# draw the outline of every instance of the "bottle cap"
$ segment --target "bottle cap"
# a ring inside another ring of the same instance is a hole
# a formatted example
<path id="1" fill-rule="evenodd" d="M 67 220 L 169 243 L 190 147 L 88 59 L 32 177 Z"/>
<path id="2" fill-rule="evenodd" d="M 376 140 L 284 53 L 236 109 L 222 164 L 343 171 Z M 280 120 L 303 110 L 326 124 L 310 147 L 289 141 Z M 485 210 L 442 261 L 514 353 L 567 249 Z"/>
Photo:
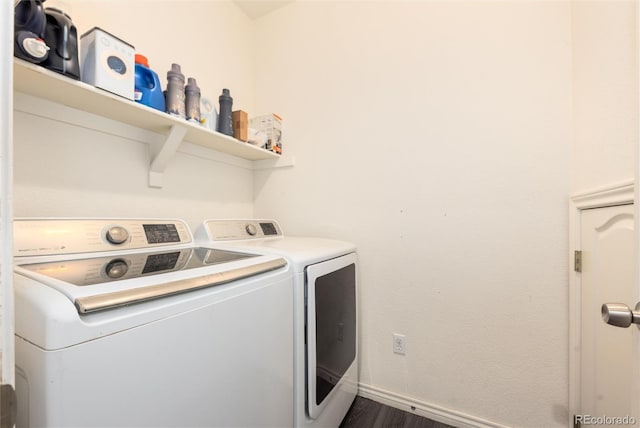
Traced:
<path id="1" fill-rule="evenodd" d="M 184 76 L 181 72 L 181 68 L 179 64 L 172 63 L 171 68 L 172 69 L 167 72 L 167 77 L 168 79 L 175 78 L 179 79 L 180 81 L 184 82 Z"/>
<path id="2" fill-rule="evenodd" d="M 135 54 L 135 64 L 139 64 L 149 67 L 148 60 L 146 56 L 139 54 Z"/>
<path id="3" fill-rule="evenodd" d="M 200 93 L 200 90 L 198 86 L 197 87 L 196 79 L 191 77 L 189 77 L 188 80 L 188 82 L 185 88 L 186 91 L 195 92 Z"/>

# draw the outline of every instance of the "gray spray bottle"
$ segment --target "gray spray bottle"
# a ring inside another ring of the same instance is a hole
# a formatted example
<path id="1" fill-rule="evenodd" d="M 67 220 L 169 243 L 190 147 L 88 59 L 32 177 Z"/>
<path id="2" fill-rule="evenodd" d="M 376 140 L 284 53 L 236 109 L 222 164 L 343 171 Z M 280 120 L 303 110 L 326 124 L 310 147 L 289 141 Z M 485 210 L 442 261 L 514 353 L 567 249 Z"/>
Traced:
<path id="1" fill-rule="evenodd" d="M 185 90 L 186 117 L 188 121 L 199 123 L 201 118 L 200 103 L 201 94 L 200 89 L 197 85 L 196 80 L 197 79 L 189 77 Z"/>
<path id="2" fill-rule="evenodd" d="M 180 65 L 173 63 L 170 71 L 167 72 L 167 77 L 168 81 L 167 85 L 166 106 L 167 113 L 183 118 L 186 118 L 185 109 L 185 93 L 184 88 L 185 82 L 185 78 L 181 71 Z"/>
<path id="3" fill-rule="evenodd" d="M 230 95 L 229 89 L 223 89 L 223 93 L 219 96 L 220 110 L 217 127 L 218 132 L 228 135 L 233 136 L 232 109 L 233 98 Z"/>

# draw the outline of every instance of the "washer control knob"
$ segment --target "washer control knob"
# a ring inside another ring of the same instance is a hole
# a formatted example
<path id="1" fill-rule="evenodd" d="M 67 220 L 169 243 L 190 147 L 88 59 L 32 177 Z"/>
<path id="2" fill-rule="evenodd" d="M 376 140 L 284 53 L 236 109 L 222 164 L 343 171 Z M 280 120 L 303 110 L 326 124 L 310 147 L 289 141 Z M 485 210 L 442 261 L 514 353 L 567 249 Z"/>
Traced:
<path id="1" fill-rule="evenodd" d="M 128 265 L 124 260 L 120 259 L 114 259 L 107 264 L 105 268 L 105 272 L 107 276 L 112 279 L 119 279 L 127 273 L 128 269 Z"/>
<path id="2" fill-rule="evenodd" d="M 106 232 L 105 236 L 108 242 L 113 243 L 111 244 L 119 245 L 124 243 L 128 240 L 129 236 L 129 232 L 124 227 L 120 226 L 111 226 Z"/>
<path id="3" fill-rule="evenodd" d="M 255 236 L 257 233 L 257 228 L 252 224 L 247 224 L 245 228 L 245 231 L 251 236 Z"/>

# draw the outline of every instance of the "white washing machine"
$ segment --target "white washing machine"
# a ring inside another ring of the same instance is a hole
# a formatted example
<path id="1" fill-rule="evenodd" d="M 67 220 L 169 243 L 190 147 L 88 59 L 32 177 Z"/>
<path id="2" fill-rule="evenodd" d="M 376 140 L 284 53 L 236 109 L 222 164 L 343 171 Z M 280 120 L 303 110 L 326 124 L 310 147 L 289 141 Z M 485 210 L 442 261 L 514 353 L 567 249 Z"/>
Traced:
<path id="1" fill-rule="evenodd" d="M 187 225 L 180 220 L 20 219 L 14 222 L 15 253 L 16 341 L 16 388 L 18 399 L 18 427 L 285 427 L 293 425 L 293 322 L 292 270 L 284 257 L 219 250 L 195 246 Z"/>
<path id="2" fill-rule="evenodd" d="M 296 427 L 338 427 L 356 396 L 358 387 L 357 259 L 355 246 L 348 242 L 316 238 L 305 238 L 284 236 L 278 222 L 271 220 L 206 220 L 196 232 L 196 242 L 217 248 L 284 256 L 293 268 L 294 328 L 294 423 Z"/>

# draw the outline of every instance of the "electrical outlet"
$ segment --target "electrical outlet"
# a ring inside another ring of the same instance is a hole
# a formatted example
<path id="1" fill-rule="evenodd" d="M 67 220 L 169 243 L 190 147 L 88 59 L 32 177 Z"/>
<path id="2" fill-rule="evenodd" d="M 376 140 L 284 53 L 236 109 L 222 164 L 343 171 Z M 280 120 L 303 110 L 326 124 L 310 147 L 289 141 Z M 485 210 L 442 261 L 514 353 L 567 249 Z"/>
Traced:
<path id="1" fill-rule="evenodd" d="M 397 354 L 404 355 L 405 355 L 406 351 L 406 349 L 405 336 L 401 334 L 395 333 L 393 335 L 393 352 Z"/>

